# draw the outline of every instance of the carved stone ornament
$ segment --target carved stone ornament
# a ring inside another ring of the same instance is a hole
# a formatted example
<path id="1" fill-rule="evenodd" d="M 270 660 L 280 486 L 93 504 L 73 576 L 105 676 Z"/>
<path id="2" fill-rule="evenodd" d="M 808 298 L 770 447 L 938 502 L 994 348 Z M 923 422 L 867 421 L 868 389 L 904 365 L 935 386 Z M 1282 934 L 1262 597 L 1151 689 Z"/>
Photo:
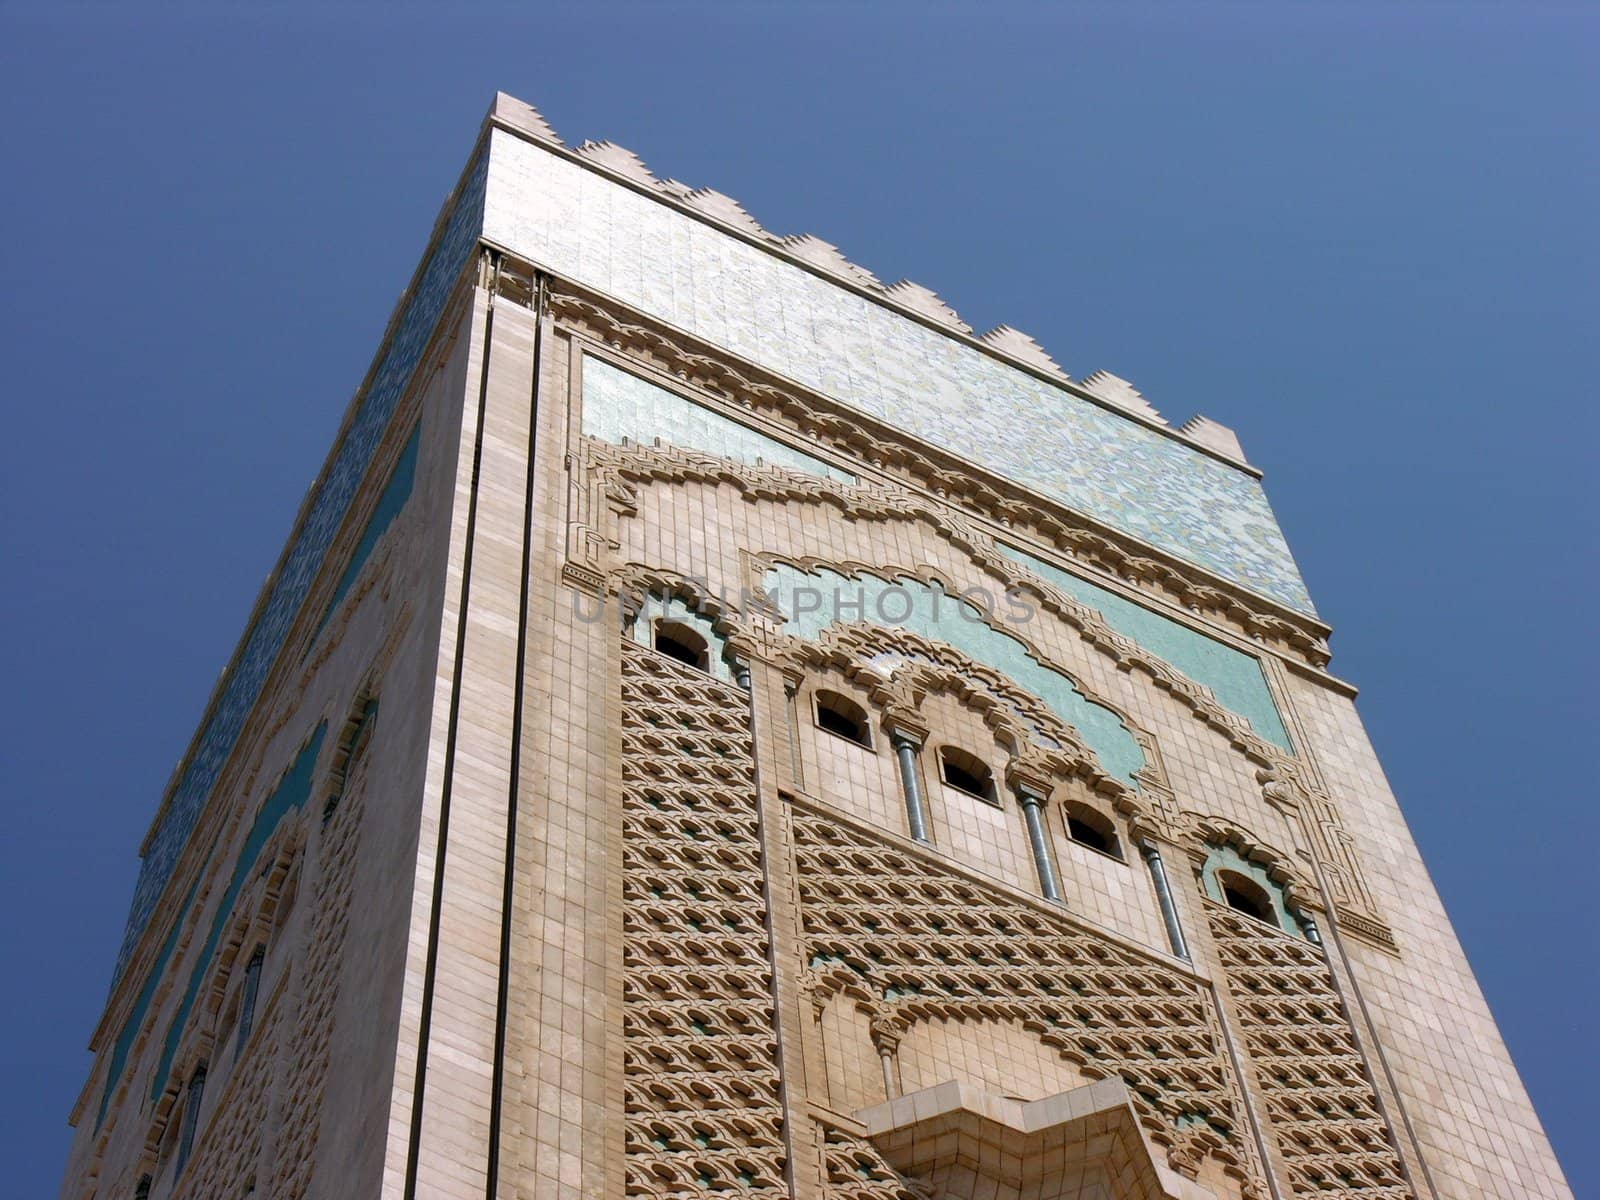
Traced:
<path id="1" fill-rule="evenodd" d="M 549 309 L 560 326 L 627 353 L 733 408 L 746 410 L 786 428 L 803 441 L 824 445 L 895 479 L 967 507 L 999 525 L 1012 528 L 1132 586 L 1201 615 L 1220 620 L 1246 636 L 1319 668 L 1329 661 L 1327 625 L 1275 605 L 1073 511 L 1056 506 L 998 477 L 983 476 L 953 457 L 905 439 L 892 428 L 731 358 L 724 352 L 661 325 L 566 281 L 553 285 Z"/>
<path id="2" fill-rule="evenodd" d="M 746 498 L 832 505 L 852 520 L 910 520 L 929 524 L 1005 590 L 1024 589 L 1122 670 L 1137 670 L 1220 734 L 1263 773 L 1264 797 L 1300 825 L 1320 865 L 1333 902 L 1356 917 L 1349 928 L 1389 949 L 1395 944 L 1372 900 L 1333 800 L 1310 783 L 1290 754 L 1258 735 L 1248 721 L 1220 705 L 1211 693 L 1129 638 L 1112 630 L 1096 612 L 1001 552 L 993 538 L 948 505 L 896 486 L 866 482 L 852 484 L 769 465 L 749 465 L 703 452 L 663 446 L 616 445 L 584 437 L 578 495 L 605 492 L 614 476 L 633 483 L 717 482 L 735 486 Z M 804 571 L 822 567 L 848 575 L 867 573 L 882 578 L 908 577 L 949 588 L 954 585 L 928 568 L 785 558 L 775 555 L 747 554 L 750 590 L 759 597 L 759 583 L 766 570 L 781 561 Z M 1078 687 L 1087 698 L 1120 714 L 1130 731 L 1138 728 L 1114 703 Z M 593 537 L 595 545 L 616 546 L 615 535 Z M 629 566 L 622 573 L 634 577 L 644 568 Z M 998 672 L 976 664 L 973 668 L 999 678 Z M 1020 638 L 1015 629 L 1005 628 L 1007 636 Z M 607 556 L 595 555 L 596 570 Z M 1148 734 L 1135 734 L 1148 745 Z"/>

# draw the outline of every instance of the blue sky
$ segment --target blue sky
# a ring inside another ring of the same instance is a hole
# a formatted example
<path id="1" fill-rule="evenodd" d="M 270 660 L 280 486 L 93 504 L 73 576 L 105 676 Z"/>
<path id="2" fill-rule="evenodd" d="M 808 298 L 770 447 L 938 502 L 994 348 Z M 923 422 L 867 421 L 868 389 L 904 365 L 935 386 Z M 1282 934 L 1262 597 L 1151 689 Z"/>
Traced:
<path id="1" fill-rule="evenodd" d="M 1600 1168 L 1590 1153 L 1597 945 L 1587 846 L 1600 834 L 1594 806 L 1596 514 L 1596 338 L 1600 8 L 1518 4 L 661 5 L 501 8 L 435 5 L 140 9 L 0 4 L 1 348 L 5 370 L 3 577 L 0 940 L 9 986 L 0 991 L 0 1142 L 12 1195 L 53 1195 L 146 826 L 496 88 L 532 101 L 568 140 L 613 139 L 666 175 L 733 194 L 771 230 L 819 234 L 888 281 L 905 275 L 935 288 L 980 330 L 1005 321 L 1031 333 L 1076 377 L 1102 367 L 1130 379 L 1170 418 L 1202 412 L 1235 428 L 1257 464 L 1335 642 L 1334 670 L 1363 687 L 1362 712 L 1482 983 L 1579 1195 L 1600 1193 Z"/>

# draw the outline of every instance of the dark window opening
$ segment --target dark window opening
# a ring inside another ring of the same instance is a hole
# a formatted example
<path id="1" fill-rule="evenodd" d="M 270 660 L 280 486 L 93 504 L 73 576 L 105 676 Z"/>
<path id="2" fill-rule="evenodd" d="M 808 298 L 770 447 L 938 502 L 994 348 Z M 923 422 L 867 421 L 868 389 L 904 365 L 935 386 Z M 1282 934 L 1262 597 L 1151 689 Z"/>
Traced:
<path id="1" fill-rule="evenodd" d="M 944 747 L 940 756 L 942 778 L 945 784 L 991 803 L 997 803 L 994 794 L 991 772 L 987 765 L 975 756 L 951 747 Z"/>
<path id="2" fill-rule="evenodd" d="M 1217 873 L 1217 882 L 1226 903 L 1232 908 L 1256 919 L 1276 926 L 1278 922 L 1274 907 L 1266 891 L 1254 882 L 1237 873 L 1225 871 Z"/>
<path id="3" fill-rule="evenodd" d="M 183 1107 L 174 1173 L 175 1176 L 182 1173 L 191 1155 L 207 1073 L 205 1064 L 197 1066 L 189 1081 Z"/>
<path id="4" fill-rule="evenodd" d="M 331 786 L 322 814 L 322 820 L 326 822 L 331 819 L 341 800 L 350 774 L 366 747 L 380 705 L 376 697 L 368 696 L 357 702 L 357 711 L 345 722 L 336 754 Z"/>
<path id="5" fill-rule="evenodd" d="M 656 651 L 698 670 L 706 671 L 709 666 L 709 655 L 707 641 L 686 624 L 675 622 L 661 622 L 656 628 L 653 647 Z"/>
<path id="6" fill-rule="evenodd" d="M 261 971 L 264 960 L 264 950 L 258 947 L 247 962 L 241 999 L 235 1051 L 236 1056 L 243 1051 L 251 1032 L 258 995 Z"/>
<path id="7" fill-rule="evenodd" d="M 817 692 L 815 699 L 815 721 L 817 726 L 831 733 L 865 747 L 871 748 L 869 724 L 865 710 L 859 705 L 841 695 L 831 692 Z"/>
<path id="8" fill-rule="evenodd" d="M 1067 813 L 1067 824 L 1069 836 L 1073 841 L 1104 854 L 1120 859 L 1122 855 L 1114 826 L 1110 820 L 1101 814 L 1086 807 L 1074 805 Z"/>

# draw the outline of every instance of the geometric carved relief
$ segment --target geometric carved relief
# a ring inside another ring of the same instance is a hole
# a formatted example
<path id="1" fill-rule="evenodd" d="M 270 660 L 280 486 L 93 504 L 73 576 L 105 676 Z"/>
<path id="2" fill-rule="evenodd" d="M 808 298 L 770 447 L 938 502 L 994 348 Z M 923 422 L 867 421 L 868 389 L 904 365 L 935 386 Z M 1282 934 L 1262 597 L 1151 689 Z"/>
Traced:
<path id="1" fill-rule="evenodd" d="M 353 890 L 359 830 L 364 807 L 368 759 L 357 745 L 345 765 L 343 793 L 324 826 L 317 850 L 314 909 L 294 982 L 297 1010 L 287 1046 L 286 1076 L 280 1093 L 289 1099 L 283 1107 L 276 1176 L 268 1194 L 272 1200 L 302 1200 L 313 1184 L 329 1066 L 341 969 L 346 965 L 345 938 Z"/>
<path id="2" fill-rule="evenodd" d="M 1381 1200 L 1410 1200 L 1413 1196 L 1348 1021 L 1320 951 L 1308 942 L 1281 933 L 1208 899 L 1205 906 L 1244 1041 L 1267 1112 L 1266 1116 L 1296 1195 L 1339 1193 Z"/>
<path id="3" fill-rule="evenodd" d="M 933 1193 L 915 1180 L 901 1176 L 882 1157 L 870 1142 L 828 1124 L 822 1131 L 822 1161 L 825 1195 L 830 1200 L 930 1200 Z"/>
<path id="4" fill-rule="evenodd" d="M 788 1193 L 753 747 L 746 694 L 624 638 L 622 642 L 622 692 L 625 1191 L 627 1196 L 704 1196 L 721 1191 Z"/>
<path id="5" fill-rule="evenodd" d="M 1237 1086 L 1226 1060 L 1208 989 L 1175 968 L 1047 910 L 888 843 L 834 811 L 815 808 L 797 796 L 790 805 L 806 969 L 802 983 L 817 1017 L 834 998 L 848 996 L 869 1013 L 876 1050 L 892 1059 L 902 1041 L 926 1023 L 1000 1023 L 1025 1030 L 1044 1052 L 1057 1055 L 1072 1078 L 1122 1080 L 1145 1134 L 1183 1174 L 1226 1175 L 1246 1198 L 1263 1195 L 1243 1119 Z M 868 1144 L 841 1130 L 827 1131 L 823 1160 L 832 1195 L 886 1199 L 916 1194 L 915 1181 L 899 1179 Z"/>
<path id="6" fill-rule="evenodd" d="M 193 1161 L 188 1166 L 178 1188 L 179 1195 L 197 1197 L 228 1196 L 255 1177 L 279 1064 L 281 1041 L 281 1006 L 271 1005 L 266 1012 L 258 1015 L 258 1026 L 247 1051 L 226 1081 L 226 1092 L 203 1137 L 196 1142 Z M 232 1046 L 218 1049 L 222 1053 L 232 1053 Z"/>

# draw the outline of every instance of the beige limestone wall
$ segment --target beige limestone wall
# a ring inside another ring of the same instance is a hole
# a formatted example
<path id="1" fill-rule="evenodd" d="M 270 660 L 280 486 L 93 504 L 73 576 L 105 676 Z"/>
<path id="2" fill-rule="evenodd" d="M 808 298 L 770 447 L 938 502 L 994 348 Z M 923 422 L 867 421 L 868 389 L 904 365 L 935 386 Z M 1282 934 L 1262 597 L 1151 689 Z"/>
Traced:
<path id="1" fill-rule="evenodd" d="M 1289 695 L 1295 714 L 1308 734 L 1311 752 L 1341 810 L 1379 905 L 1395 929 L 1399 955 L 1387 954 L 1352 938 L 1344 941 L 1350 965 L 1425 1157 L 1429 1176 L 1442 1197 L 1565 1198 L 1571 1194 L 1394 797 L 1352 701 L 1310 681 L 1290 675 Z"/>
<path id="2" fill-rule="evenodd" d="M 513 952 L 507 1032 L 506 1120 L 501 1150 L 501 1196 L 620 1195 L 622 1149 L 622 1046 L 616 1032 L 622 1004 L 622 960 L 619 702 L 617 668 L 621 621 L 614 599 L 602 612 L 596 600 L 563 583 L 559 574 L 565 542 L 569 479 L 565 466 L 569 415 L 564 401 L 571 361 L 562 338 L 549 337 L 542 348 L 529 615 L 530 637 L 521 803 L 518 810 L 513 925 Z"/>
<path id="3" fill-rule="evenodd" d="M 526 308 L 508 303 L 493 305 L 482 288 L 474 294 L 472 341 L 456 457 L 449 561 L 439 626 L 419 842 L 409 911 L 410 935 L 384 1174 L 384 1195 L 482 1194 L 486 1184 L 486 1148 L 493 1089 L 501 933 L 517 643 L 536 320 Z"/>
<path id="4" fill-rule="evenodd" d="M 398 1016 L 410 876 L 429 714 L 424 681 L 434 661 L 443 532 L 433 518 L 457 471 L 441 433 L 457 422 L 468 357 L 461 328 L 442 330 L 333 549 L 325 572 L 201 821 L 137 960 L 112 998 L 96 1044 L 95 1065 L 78 1111 L 62 1196 L 133 1195 L 142 1174 L 153 1174 L 152 1199 L 239 1194 L 252 1183 L 258 1196 L 299 1195 L 309 1179 L 345 1195 L 377 1194 Z M 225 923 L 218 955 L 188 1019 L 165 1096 L 153 1105 L 147 1100 L 164 1042 L 260 805 L 320 721 L 327 725 L 307 802 L 281 824 L 258 861 L 277 867 L 245 884 Z M 375 546 L 350 591 L 319 628 L 320 614 L 395 459 L 417 419 L 423 424 L 416 475 L 408 503 Z M 169 920 L 191 885 L 198 889 L 102 1126 L 96 1120 L 113 1044 Z M 349 772 L 334 817 L 320 820 L 342 760 L 341 734 L 369 695 L 380 700 L 379 716 Z M 208 1066 L 190 1161 L 181 1177 L 173 1171 L 181 1087 L 198 1061 Z M 266 952 L 250 1038 L 239 1048 L 236 1035 L 244 970 L 252 946 L 264 943 Z"/>
<path id="5" fill-rule="evenodd" d="M 955 1021 L 934 1019 L 913 1027 L 899 1043 L 895 1058 L 902 1095 L 954 1079 L 977 1084 L 995 1095 L 1019 1100 L 1035 1100 L 1065 1092 L 1090 1082 L 1076 1067 L 1040 1044 L 1038 1036 L 1010 1019 L 983 1019 Z"/>

